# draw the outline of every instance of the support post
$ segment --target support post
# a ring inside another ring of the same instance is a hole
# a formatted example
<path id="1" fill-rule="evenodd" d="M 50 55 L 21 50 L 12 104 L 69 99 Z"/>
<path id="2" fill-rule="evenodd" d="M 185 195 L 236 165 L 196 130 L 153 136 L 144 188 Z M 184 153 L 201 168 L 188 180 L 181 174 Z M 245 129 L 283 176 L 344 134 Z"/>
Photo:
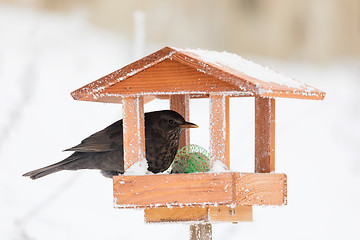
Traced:
<path id="1" fill-rule="evenodd" d="M 230 170 L 230 141 L 229 118 L 229 96 L 220 95 L 216 95 L 210 94 L 210 147 L 210 160 L 212 164 L 216 161 L 222 161 Z"/>
<path id="2" fill-rule="evenodd" d="M 170 95 L 170 109 L 177 112 L 181 115 L 183 116 L 186 121 L 189 121 L 189 96 L 188 94 L 184 95 Z M 180 149 L 185 146 L 190 144 L 190 131 L 189 129 L 185 129 L 183 134 L 181 135 L 179 145 L 179 149 Z"/>
<path id="3" fill-rule="evenodd" d="M 186 121 L 189 121 L 189 95 L 170 95 L 170 109 L 175 111 L 182 115 Z M 193 240 L 211 240 L 212 238 L 212 228 L 211 224 L 207 223 L 208 224 L 194 224 L 190 226 L 190 239 Z M 190 144 L 190 134 L 189 129 L 185 129 L 185 131 L 180 138 L 179 148 L 181 148 L 189 144 Z M 185 208 L 189 209 L 191 208 L 187 207 Z"/>
<path id="4" fill-rule="evenodd" d="M 136 162 L 142 160 L 146 158 L 145 149 L 145 144 L 144 113 L 144 101 L 143 96 L 131 96 L 123 98 L 123 132 L 124 166 L 125 171 Z"/>
<path id="5" fill-rule="evenodd" d="M 210 122 L 209 120 L 210 128 L 210 160 L 212 165 L 216 161 L 221 161 L 230 170 L 230 141 L 229 110 L 229 96 L 222 95 L 218 95 L 210 94 L 209 98 L 210 110 Z M 205 237 L 203 239 L 212 239 L 211 224 L 207 224 L 210 229 L 210 233 Z M 212 207 L 215 211 L 221 209 L 218 207 Z M 204 228 L 199 223 L 198 228 Z M 201 239 L 203 238 L 193 238 L 195 239 Z"/>
<path id="6" fill-rule="evenodd" d="M 201 224 L 196 224 L 190 225 L 190 240 L 211 240 L 212 238 L 212 225 L 209 223 L 199 223 Z"/>
<path id="7" fill-rule="evenodd" d="M 255 173 L 267 173 L 275 171 L 275 99 L 271 98 L 255 97 Z"/>

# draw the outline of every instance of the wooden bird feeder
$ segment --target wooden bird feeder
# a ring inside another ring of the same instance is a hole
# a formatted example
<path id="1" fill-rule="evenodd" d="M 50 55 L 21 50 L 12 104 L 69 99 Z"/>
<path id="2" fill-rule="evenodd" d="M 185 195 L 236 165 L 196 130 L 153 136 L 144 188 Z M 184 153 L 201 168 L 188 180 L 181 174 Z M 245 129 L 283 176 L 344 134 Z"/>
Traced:
<path id="1" fill-rule="evenodd" d="M 275 98 L 290 98 L 323 100 L 325 93 L 312 87 L 289 78 L 233 54 L 195 50 L 189 50 L 165 47 L 71 93 L 75 100 L 114 103 L 122 103 L 123 110 L 124 152 L 125 171 L 136 162 L 145 158 L 144 103 L 156 98 L 170 99 L 170 108 L 180 113 L 185 119 L 189 121 L 189 99 L 194 98 L 209 98 L 210 108 L 210 160 L 212 164 L 219 160 L 230 170 L 229 97 L 255 97 L 255 173 L 245 173 L 233 172 L 181 174 L 135 175 L 113 176 L 114 204 L 116 208 L 145 208 L 145 222 L 193 222 L 197 224 L 191 226 L 192 239 L 200 239 L 199 236 L 211 237 L 211 222 L 235 222 L 252 220 L 252 205 L 285 205 L 287 201 L 287 193 L 286 174 L 275 172 Z M 189 133 L 187 129 L 181 138 L 180 147 L 190 144 Z"/>

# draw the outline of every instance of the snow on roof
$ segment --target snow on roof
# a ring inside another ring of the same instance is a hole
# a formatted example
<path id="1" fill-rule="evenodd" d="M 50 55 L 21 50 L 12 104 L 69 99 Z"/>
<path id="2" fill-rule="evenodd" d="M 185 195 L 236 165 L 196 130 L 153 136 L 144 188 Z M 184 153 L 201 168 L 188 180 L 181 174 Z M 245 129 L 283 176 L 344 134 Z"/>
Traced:
<path id="1" fill-rule="evenodd" d="M 244 73 L 250 77 L 266 82 L 270 83 L 274 83 L 285 86 L 295 88 L 301 88 L 305 87 L 305 84 L 295 80 L 280 73 L 276 72 L 272 70 L 267 67 L 264 67 L 251 61 L 245 59 L 235 54 L 229 53 L 224 51 L 222 52 L 212 51 L 197 49 L 186 49 L 180 50 L 184 52 L 189 52 L 198 55 L 202 61 L 216 65 L 220 66 L 225 66 Z"/>
<path id="2" fill-rule="evenodd" d="M 187 49 L 173 48 L 189 57 L 197 58 L 200 61 L 223 71 L 231 75 L 239 78 L 235 79 L 235 85 L 240 85 L 245 82 L 256 87 L 254 94 L 255 95 L 266 97 L 286 97 L 291 98 L 312 99 L 321 100 L 325 97 L 325 93 L 313 87 L 277 72 L 267 67 L 262 66 L 251 61 L 245 59 L 235 54 L 225 52 L 220 52 L 197 49 Z"/>

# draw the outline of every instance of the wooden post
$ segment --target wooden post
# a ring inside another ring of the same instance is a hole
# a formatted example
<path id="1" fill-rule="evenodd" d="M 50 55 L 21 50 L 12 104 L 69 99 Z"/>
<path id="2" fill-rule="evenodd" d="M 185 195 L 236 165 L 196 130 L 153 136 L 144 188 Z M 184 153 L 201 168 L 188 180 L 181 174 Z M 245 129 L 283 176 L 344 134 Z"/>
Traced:
<path id="1" fill-rule="evenodd" d="M 271 98 L 255 97 L 255 173 L 267 173 L 275 171 L 275 99 Z"/>
<path id="2" fill-rule="evenodd" d="M 144 103 L 143 96 L 130 96 L 128 97 L 124 97 L 123 102 L 123 134 L 124 156 L 124 169 L 125 171 L 136 162 L 142 160 L 146 158 L 145 149 L 145 141 L 144 118 Z"/>
<path id="3" fill-rule="evenodd" d="M 222 95 L 218 95 L 210 94 L 209 98 L 210 112 L 210 122 L 209 120 L 210 128 L 210 160 L 212 165 L 216 161 L 220 161 L 230 170 L 230 141 L 229 118 L 229 96 Z M 190 226 L 191 234 L 191 240 L 199 239 L 212 240 L 212 227 L 210 223 L 205 224 L 195 224 Z"/>
<path id="4" fill-rule="evenodd" d="M 210 147 L 210 160 L 212 164 L 216 161 L 222 161 L 230 170 L 230 142 L 229 119 L 229 96 L 220 95 L 216 95 L 210 94 Z"/>
<path id="5" fill-rule="evenodd" d="M 212 238 L 212 225 L 209 223 L 203 223 L 199 224 L 194 224 L 190 226 L 190 240 L 211 240 Z"/>
<path id="6" fill-rule="evenodd" d="M 189 121 L 189 95 L 170 95 L 170 109 L 177 112 L 181 115 L 183 116 L 186 121 Z M 189 129 L 185 129 L 183 134 L 182 134 L 180 138 L 179 149 L 180 149 L 185 146 L 190 144 L 190 133 Z"/>

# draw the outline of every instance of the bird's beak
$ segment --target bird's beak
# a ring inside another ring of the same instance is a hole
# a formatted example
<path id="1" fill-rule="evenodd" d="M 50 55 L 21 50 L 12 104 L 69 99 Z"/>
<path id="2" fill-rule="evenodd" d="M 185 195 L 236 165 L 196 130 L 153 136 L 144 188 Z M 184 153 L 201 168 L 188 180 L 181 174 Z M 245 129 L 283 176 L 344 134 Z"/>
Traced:
<path id="1" fill-rule="evenodd" d="M 182 128 L 198 128 L 198 126 L 196 124 L 188 122 L 183 123 L 185 124 L 178 125 Z"/>

